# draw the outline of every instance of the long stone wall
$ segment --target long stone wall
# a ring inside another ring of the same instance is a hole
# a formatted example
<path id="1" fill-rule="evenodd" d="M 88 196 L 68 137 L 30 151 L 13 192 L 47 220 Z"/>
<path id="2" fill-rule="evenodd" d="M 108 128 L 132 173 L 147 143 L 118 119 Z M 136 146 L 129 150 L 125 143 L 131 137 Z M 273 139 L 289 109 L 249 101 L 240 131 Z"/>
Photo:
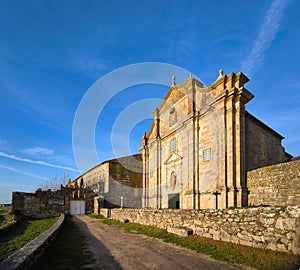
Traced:
<path id="1" fill-rule="evenodd" d="M 13 220 L 5 225 L 1 227 L 0 228 L 0 233 L 6 232 L 7 231 L 11 229 L 17 224 L 17 219 L 16 221 L 14 217 Z"/>
<path id="2" fill-rule="evenodd" d="M 31 269 L 31 267 L 36 261 L 46 247 L 52 240 L 55 236 L 59 229 L 63 223 L 65 216 L 66 215 L 62 214 L 61 215 L 57 222 L 50 228 L 30 242 L 6 259 L 0 263 L 0 270 L 16 270 L 21 269 L 19 270 Z"/>
<path id="3" fill-rule="evenodd" d="M 266 248 L 279 251 L 292 252 L 296 254 L 300 254 L 300 206 L 290 206 L 286 207 L 264 207 L 237 209 L 193 210 L 185 210 L 165 209 L 161 210 L 153 209 L 111 209 L 111 218 L 119 220 L 123 220 L 127 219 L 131 222 L 154 226 L 166 229 L 171 226 L 190 228 L 197 235 L 223 241 L 236 243 L 259 248 Z"/>
<path id="4" fill-rule="evenodd" d="M 296 160 L 291 162 L 283 163 L 258 169 L 251 171 L 247 173 L 247 185 L 249 190 L 248 203 L 251 206 L 268 205 L 272 206 L 283 205 L 300 205 L 300 160 Z"/>

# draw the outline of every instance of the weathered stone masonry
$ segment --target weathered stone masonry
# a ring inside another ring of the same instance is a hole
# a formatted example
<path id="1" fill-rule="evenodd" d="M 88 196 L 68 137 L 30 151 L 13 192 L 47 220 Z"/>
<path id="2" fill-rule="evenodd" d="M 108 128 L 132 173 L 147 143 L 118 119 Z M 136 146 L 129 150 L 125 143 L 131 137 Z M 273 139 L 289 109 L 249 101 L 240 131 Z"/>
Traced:
<path id="1" fill-rule="evenodd" d="M 266 248 L 279 251 L 290 251 L 296 254 L 300 254 L 300 206 L 291 206 L 287 207 L 269 207 L 247 208 L 242 209 L 188 210 L 162 209 L 164 210 L 152 209 L 111 209 L 111 217 L 114 219 L 123 220 L 127 219 L 131 222 L 155 226 L 166 229 L 170 226 L 184 227 L 192 229 L 197 235 L 227 242 L 231 242 L 254 247 L 262 248 Z"/>
<path id="2" fill-rule="evenodd" d="M 111 208 L 120 207 L 121 203 L 121 197 L 123 198 L 123 207 L 136 208 L 141 208 L 142 184 L 142 158 L 140 154 L 123 157 L 105 161 L 81 175 L 67 185 L 70 187 L 81 186 L 88 187 L 100 196 L 95 197 L 95 201 L 94 208 L 97 213 L 100 207 Z"/>
<path id="3" fill-rule="evenodd" d="M 50 189 L 46 191 L 39 189 L 34 193 L 18 192 L 13 192 L 12 197 L 12 207 L 14 211 L 17 215 L 22 215 L 34 218 L 46 218 L 58 216 L 62 213 L 69 214 L 70 212 L 70 202 L 74 200 L 85 200 L 85 212 L 89 213 L 93 212 L 93 203 L 94 193 L 89 189 L 81 187 L 71 188 L 61 187 L 61 190 L 51 191 Z"/>
<path id="4" fill-rule="evenodd" d="M 65 215 L 61 214 L 60 218 L 58 220 L 54 225 L 30 242 L 17 251 L 6 259 L 0 262 L 0 269 L 6 270 L 31 269 L 33 265 L 45 250 L 47 246 L 51 244 L 57 233 L 64 221 Z"/>
<path id="5" fill-rule="evenodd" d="M 247 172 L 247 181 L 249 192 L 249 205 L 268 205 L 272 206 L 281 205 L 300 205 L 300 160 L 296 160 L 291 162 L 283 163 L 276 165 L 270 166 Z"/>
<path id="6" fill-rule="evenodd" d="M 204 209 L 242 207 L 248 205 L 248 190 L 246 173 L 251 170 L 287 161 L 292 157 L 286 153 L 281 143 L 283 137 L 246 111 L 246 104 L 254 97 L 244 86 L 250 80 L 242 73 L 225 75 L 220 70 L 220 75 L 214 83 L 206 87 L 192 76 L 180 84 L 176 84 L 174 77 L 172 85 L 160 106 L 153 111 L 153 122 L 149 132 L 144 134 L 140 151 L 143 157 L 143 207 L 159 208 Z"/>

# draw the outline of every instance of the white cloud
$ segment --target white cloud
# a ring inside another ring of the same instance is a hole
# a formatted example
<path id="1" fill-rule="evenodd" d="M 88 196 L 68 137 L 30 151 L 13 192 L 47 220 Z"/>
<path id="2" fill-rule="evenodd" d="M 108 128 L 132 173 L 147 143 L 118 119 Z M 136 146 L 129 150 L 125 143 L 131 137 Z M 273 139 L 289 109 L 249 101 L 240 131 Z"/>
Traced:
<path id="1" fill-rule="evenodd" d="M 27 154 L 33 155 L 40 154 L 46 155 L 50 155 L 54 154 L 54 151 L 51 149 L 40 147 L 32 147 L 34 148 L 25 149 L 23 152 Z"/>
<path id="2" fill-rule="evenodd" d="M 15 156 L 16 155 L 11 155 L 4 152 L 0 152 L 0 157 L 8 158 L 14 160 L 28 163 L 40 165 L 56 168 L 66 170 L 77 172 L 78 172 L 78 170 L 73 168 L 59 165 L 53 164 L 43 161 L 36 160 L 32 160 Z"/>
<path id="3" fill-rule="evenodd" d="M 287 6 L 288 0 L 274 0 L 271 5 L 264 18 L 259 34 L 256 39 L 253 47 L 249 56 L 243 64 L 241 69 L 248 75 L 253 76 L 255 72 L 262 63 L 265 51 L 270 47 L 275 37 L 279 27 L 281 18 L 282 18 L 283 12 L 286 6 Z"/>
<path id="4" fill-rule="evenodd" d="M 0 168 L 9 170 L 14 172 L 19 173 L 23 175 L 25 175 L 39 179 L 45 180 L 47 178 L 33 174 L 23 171 L 16 169 L 15 168 L 3 165 L 0 164 Z M 7 183 L 7 187 L 8 186 L 12 186 L 12 184 L 11 183 Z M 1 186 L 6 185 L 6 184 L 0 184 Z"/>

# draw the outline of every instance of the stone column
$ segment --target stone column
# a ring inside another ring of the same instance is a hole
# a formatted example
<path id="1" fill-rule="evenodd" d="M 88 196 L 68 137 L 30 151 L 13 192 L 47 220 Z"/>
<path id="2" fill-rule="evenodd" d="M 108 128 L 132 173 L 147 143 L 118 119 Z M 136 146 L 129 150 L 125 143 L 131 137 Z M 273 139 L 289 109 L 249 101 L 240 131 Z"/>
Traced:
<path id="1" fill-rule="evenodd" d="M 245 156 L 246 144 L 245 117 L 245 103 L 249 101 L 252 95 L 245 89 L 241 88 L 235 103 L 236 113 L 236 161 L 237 164 L 236 169 L 236 180 L 238 192 L 238 207 L 248 206 L 247 205 L 248 190 L 246 184 L 246 158 Z"/>
<path id="2" fill-rule="evenodd" d="M 200 186 L 199 179 L 199 158 L 200 150 L 199 152 L 200 137 L 200 133 L 199 118 L 200 112 L 198 111 L 195 117 L 196 118 L 195 131 L 196 135 L 195 146 L 195 156 L 194 154 L 195 159 L 194 164 L 195 162 L 194 174 L 196 174 L 196 193 L 196 197 L 195 201 L 196 205 L 195 209 L 201 209 L 200 200 L 200 189 L 199 184 Z"/>
<path id="3" fill-rule="evenodd" d="M 227 201 L 226 203 L 227 207 L 232 207 L 236 206 L 236 172 L 234 168 L 236 166 L 235 153 L 235 116 L 234 99 L 233 92 L 226 98 L 226 114 L 225 118 L 226 124 L 225 122 L 226 129 L 225 127 L 226 141 L 226 151 L 225 149 L 226 157 L 226 173 L 225 171 L 226 177 Z"/>
<path id="4" fill-rule="evenodd" d="M 243 109 L 243 105 L 240 101 L 240 97 L 237 97 L 235 104 L 236 113 L 235 116 L 235 160 L 236 166 L 235 164 L 236 187 L 237 191 L 236 196 L 237 204 L 234 206 L 241 207 L 242 205 L 242 194 L 243 190 L 242 189 L 245 178 L 244 164 L 245 154 L 244 150 L 243 150 L 245 142 L 244 133 L 245 135 L 244 128 L 244 123 L 243 118 L 244 120 Z"/>
<path id="5" fill-rule="evenodd" d="M 139 149 L 142 154 L 143 170 L 143 181 L 142 200 L 142 207 L 144 208 L 149 206 L 149 179 L 149 157 L 148 140 L 146 132 L 145 131 L 144 135 L 141 140 L 142 144 L 142 147 Z"/>
<path id="6" fill-rule="evenodd" d="M 243 87 L 245 83 L 250 80 L 242 73 L 236 74 L 232 73 L 228 78 L 226 84 L 228 91 L 226 106 L 226 139 L 227 177 L 228 199 L 228 207 L 232 206 L 236 207 L 245 206 L 247 199 L 247 194 L 245 168 L 245 146 L 246 142 L 245 133 L 245 104 L 254 97 L 248 90 Z"/>
<path id="7" fill-rule="evenodd" d="M 145 147 L 142 154 L 143 158 L 143 194 L 142 203 L 142 207 L 148 207 L 149 205 L 148 199 L 149 193 L 148 195 L 149 189 L 149 183 L 148 179 L 149 175 L 149 162 L 148 149 L 149 148 Z"/>
<path id="8" fill-rule="evenodd" d="M 191 91 L 192 97 L 192 134 L 193 150 L 192 148 L 193 153 L 192 157 L 193 179 L 193 207 L 194 209 L 198 209 L 200 208 L 199 187 L 199 172 L 198 174 L 199 166 L 199 161 L 198 163 L 199 157 L 199 121 L 198 110 L 197 105 L 195 84 L 194 80 L 191 80 L 190 93 Z"/>
<path id="9" fill-rule="evenodd" d="M 156 167 L 156 189 L 155 187 L 156 193 L 155 204 L 155 208 L 161 208 L 161 147 L 160 128 L 160 112 L 159 108 L 156 108 L 153 115 L 154 119 L 154 123 L 156 128 L 155 133 L 155 137 L 156 159 L 156 163 L 155 161 Z"/>

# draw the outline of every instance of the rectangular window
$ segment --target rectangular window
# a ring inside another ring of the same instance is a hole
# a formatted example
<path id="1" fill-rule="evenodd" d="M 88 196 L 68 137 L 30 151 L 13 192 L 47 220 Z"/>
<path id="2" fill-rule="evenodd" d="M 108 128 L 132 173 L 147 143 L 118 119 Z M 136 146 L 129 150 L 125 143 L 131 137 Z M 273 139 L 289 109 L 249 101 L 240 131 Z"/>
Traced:
<path id="1" fill-rule="evenodd" d="M 212 160 L 211 159 L 211 148 L 206 148 L 208 149 L 204 149 L 203 152 L 203 160 L 204 162 Z"/>
<path id="2" fill-rule="evenodd" d="M 171 140 L 170 143 L 170 152 L 172 152 L 176 151 L 176 138 L 175 138 Z"/>
<path id="3" fill-rule="evenodd" d="M 104 192 L 104 182 L 99 182 L 98 187 L 100 195 L 101 194 L 105 193 Z"/>

